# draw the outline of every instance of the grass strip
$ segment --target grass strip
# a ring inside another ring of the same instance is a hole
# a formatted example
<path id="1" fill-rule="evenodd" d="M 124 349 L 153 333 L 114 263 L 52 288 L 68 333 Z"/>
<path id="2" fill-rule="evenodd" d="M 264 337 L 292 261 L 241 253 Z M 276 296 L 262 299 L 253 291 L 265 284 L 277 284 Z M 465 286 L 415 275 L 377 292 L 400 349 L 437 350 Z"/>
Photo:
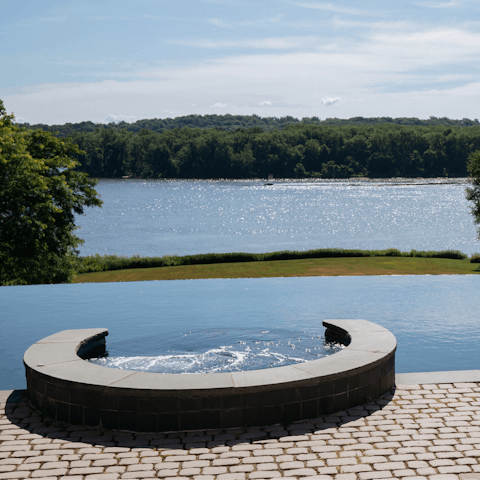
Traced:
<path id="1" fill-rule="evenodd" d="M 362 257 L 410 257 L 433 258 L 467 259 L 467 255 L 455 250 L 437 251 L 422 251 L 412 250 L 408 252 L 402 252 L 397 249 L 375 250 L 354 250 L 329 248 L 304 251 L 282 251 L 267 253 L 215 253 L 181 256 L 145 257 L 128 257 L 113 255 L 79 257 L 78 273 L 84 273 L 131 268 L 141 268 L 166 267 L 188 265 L 199 265 L 225 263 L 258 262 L 285 260 L 321 258 Z"/>
<path id="2" fill-rule="evenodd" d="M 431 275 L 454 274 L 480 274 L 480 265 L 470 262 L 465 258 L 442 258 L 422 256 L 357 256 L 353 257 L 336 257 L 310 258 L 287 260 L 275 260 L 187 265 L 144 268 L 135 268 L 87 273 L 79 274 L 73 283 L 139 281 L 187 279 L 228 278 L 292 277 L 309 276 L 346 276 L 369 275 Z"/>

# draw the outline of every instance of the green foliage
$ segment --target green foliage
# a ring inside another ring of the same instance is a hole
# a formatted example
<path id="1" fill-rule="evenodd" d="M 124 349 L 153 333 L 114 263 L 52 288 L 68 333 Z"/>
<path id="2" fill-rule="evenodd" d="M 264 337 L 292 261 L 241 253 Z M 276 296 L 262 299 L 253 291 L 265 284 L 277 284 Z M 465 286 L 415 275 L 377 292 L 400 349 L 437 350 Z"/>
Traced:
<path id="1" fill-rule="evenodd" d="M 329 119 L 322 121 L 315 117 L 303 119 L 250 116 L 191 115 L 174 119 L 142 120 L 133 124 L 96 125 L 90 122 L 52 127 L 41 125 L 44 130 L 58 129 L 60 136 L 70 135 L 85 153 L 76 155 L 81 164 L 81 170 L 94 177 L 175 178 L 266 178 L 271 174 L 278 178 L 332 178 L 369 177 L 376 178 L 399 177 L 467 177 L 466 162 L 469 154 L 480 148 L 480 125 L 478 121 L 441 119 L 433 117 L 428 120 L 380 118 L 372 119 L 360 117 L 347 120 Z"/>
<path id="2" fill-rule="evenodd" d="M 77 246 L 82 242 L 75 234 L 74 214 L 83 214 L 84 207 L 101 205 L 94 188 L 96 181 L 88 178 L 86 174 L 76 170 L 77 163 L 72 156 L 80 154 L 79 148 L 67 139 L 60 139 L 42 130 L 21 130 L 13 122 L 13 116 L 8 116 L 0 101 L 0 285 L 71 282 L 78 263 Z"/>
<path id="3" fill-rule="evenodd" d="M 306 117 L 300 120 L 291 116 L 281 117 L 261 117 L 257 115 L 217 115 L 213 114 L 207 115 L 192 115 L 173 118 L 139 120 L 131 124 L 125 122 L 105 124 L 96 124 L 90 121 L 73 124 L 55 125 L 51 126 L 43 124 L 32 125 L 28 124 L 18 124 L 22 127 L 36 129 L 41 129 L 52 132 L 58 132 L 60 136 L 67 136 L 83 132 L 93 132 L 99 128 L 103 129 L 124 130 L 135 133 L 145 129 L 159 133 L 169 130 L 181 128 L 217 129 L 225 131 L 233 131 L 239 129 L 247 129 L 251 132 L 258 133 L 274 130 L 281 130 L 290 125 L 354 126 L 368 126 L 389 125 L 412 126 L 441 126 L 464 127 L 480 125 L 478 120 L 465 119 L 460 120 L 432 117 L 426 120 L 415 118 L 402 118 L 380 117 L 373 118 L 355 117 L 348 119 L 328 118 L 322 121 L 317 117 Z"/>
<path id="4" fill-rule="evenodd" d="M 128 257 L 112 255 L 79 257 L 80 264 L 78 273 L 84 273 L 126 269 L 162 267 L 189 265 L 197 265 L 225 263 L 250 262 L 319 258 L 364 257 L 384 257 L 388 256 L 401 257 L 445 258 L 465 260 L 468 256 L 461 252 L 450 250 L 438 252 L 434 251 L 420 251 L 402 252 L 398 249 L 376 250 L 361 250 L 333 249 L 319 249 L 304 251 L 283 251 L 267 253 L 235 253 L 203 254 L 183 256 L 145 257 Z"/>
<path id="5" fill-rule="evenodd" d="M 480 253 L 473 253 L 470 258 L 470 262 L 473 263 L 480 263 Z"/>
<path id="6" fill-rule="evenodd" d="M 365 177 L 378 178 L 401 177 L 467 177 L 466 161 L 469 154 L 480 147 L 480 126 L 462 127 L 381 125 L 377 126 L 331 126 L 298 124 L 288 126 L 284 129 L 264 132 L 257 128 L 226 131 L 215 129 L 182 128 L 158 133 L 145 129 L 138 132 L 100 128 L 93 132 L 73 134 L 72 139 L 85 152 L 76 156 L 81 165 L 81 170 L 94 177 L 173 178 L 201 179 L 216 178 L 267 178 L 270 173 L 276 178 L 338 178 Z"/>
<path id="7" fill-rule="evenodd" d="M 480 150 L 477 150 L 469 156 L 468 161 L 467 168 L 471 178 L 472 188 L 468 187 L 466 190 L 466 199 L 474 203 L 470 209 L 472 214 L 474 218 L 474 222 L 478 225 L 480 224 Z M 478 239 L 480 239 L 480 226 L 477 230 Z"/>
<path id="8" fill-rule="evenodd" d="M 434 251 L 422 251 L 412 250 L 407 254 L 402 254 L 402 256 L 416 257 L 429 258 L 438 258 L 453 259 L 464 260 L 469 259 L 467 255 L 457 250 Z"/>

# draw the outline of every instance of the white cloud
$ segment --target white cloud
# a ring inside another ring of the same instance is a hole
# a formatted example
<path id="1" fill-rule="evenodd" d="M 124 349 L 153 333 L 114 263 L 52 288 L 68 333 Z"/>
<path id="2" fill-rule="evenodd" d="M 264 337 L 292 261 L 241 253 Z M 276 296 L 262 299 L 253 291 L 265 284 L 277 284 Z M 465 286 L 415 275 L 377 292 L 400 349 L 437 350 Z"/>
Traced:
<path id="1" fill-rule="evenodd" d="M 212 40 L 202 39 L 194 40 L 170 41 L 169 43 L 208 49 L 233 48 L 245 49 L 245 48 L 278 50 L 283 49 L 295 49 L 315 46 L 319 40 L 314 36 L 300 36 L 298 37 L 278 37 L 254 39 L 226 40 Z"/>
<path id="2" fill-rule="evenodd" d="M 46 18 L 41 18 L 36 21 L 45 22 L 61 22 L 65 21 L 65 18 L 63 17 L 44 17 Z"/>
<path id="3" fill-rule="evenodd" d="M 96 17 L 96 20 L 102 21 L 107 20 L 115 20 L 128 21 L 137 20 L 137 16 L 136 15 L 134 16 L 104 16 Z M 143 18 L 147 18 L 146 16 L 142 16 Z"/>
<path id="4" fill-rule="evenodd" d="M 376 12 L 342 7 L 337 4 L 328 3 L 294 2 L 288 2 L 294 5 L 304 8 L 310 9 L 323 10 L 338 13 L 345 14 L 366 16 L 377 15 L 380 13 Z"/>
<path id="5" fill-rule="evenodd" d="M 352 20 L 347 20 L 336 15 L 331 21 L 331 25 L 337 29 L 341 28 L 351 32 L 354 28 L 357 32 L 359 28 L 375 33 L 382 32 L 391 33 L 397 31 L 404 32 L 415 31 L 419 30 L 419 26 L 410 22 L 402 21 L 386 21 L 358 20 L 360 19 Z"/>
<path id="6" fill-rule="evenodd" d="M 442 9 L 443 8 L 448 8 L 455 7 L 459 6 L 460 2 L 456 0 L 450 0 L 452 1 L 444 2 L 421 2 L 417 3 L 417 5 L 423 7 L 436 9 L 438 8 Z"/>
<path id="7" fill-rule="evenodd" d="M 415 116 L 427 119 L 430 115 L 453 118 L 478 117 L 479 91 L 472 68 L 480 63 L 480 32 L 463 28 L 425 28 L 420 25 L 399 23 L 389 24 L 380 22 L 370 33 L 360 36 L 329 39 L 330 45 L 324 47 L 318 37 L 281 37 L 228 41 L 230 45 L 255 45 L 266 50 L 260 53 L 197 61 L 194 65 L 156 69 L 135 70 L 136 77 L 127 81 L 104 80 L 99 82 L 47 84 L 9 91 L 3 98 L 6 106 L 32 123 L 59 123 L 87 120 L 100 122 L 122 105 L 123 112 L 133 112 L 138 119 L 191 114 L 193 106 L 197 114 L 216 113 L 227 107 L 232 114 L 261 113 L 274 104 L 276 114 L 302 117 L 319 115 L 329 106 L 335 105 L 335 115 L 344 118 L 355 116 Z M 210 42 L 216 49 L 222 42 Z"/>
<path id="8" fill-rule="evenodd" d="M 439 28 L 430 30 L 411 32 L 396 32 L 392 33 L 382 32 L 373 34 L 370 38 L 370 43 L 366 47 L 370 55 L 375 56 L 379 59 L 383 59 L 387 65 L 395 63 L 400 71 L 419 66 L 434 65 L 440 66 L 448 63 L 457 64 L 463 62 L 477 62 L 480 58 L 480 33 L 466 30 L 449 28 Z"/>
<path id="9" fill-rule="evenodd" d="M 252 20 L 248 20 L 241 22 L 241 25 L 251 27 L 258 27 L 262 28 L 268 26 L 275 25 L 273 24 L 277 24 L 286 16 L 283 14 L 279 14 L 275 16 L 268 18 L 258 19 Z"/>
<path id="10" fill-rule="evenodd" d="M 209 20 L 209 23 L 215 26 L 222 28 L 226 28 L 230 29 L 234 27 L 230 24 L 220 19 L 216 18 L 213 18 Z"/>
<path id="11" fill-rule="evenodd" d="M 342 101 L 340 97 L 324 97 L 323 99 L 322 97 L 321 104 L 328 106 L 341 103 Z"/>
<path id="12" fill-rule="evenodd" d="M 135 116 L 131 115 L 123 115 L 109 114 L 105 119 L 103 123 L 115 123 L 117 124 L 123 121 L 124 122 L 129 123 L 133 123 L 138 120 Z"/>

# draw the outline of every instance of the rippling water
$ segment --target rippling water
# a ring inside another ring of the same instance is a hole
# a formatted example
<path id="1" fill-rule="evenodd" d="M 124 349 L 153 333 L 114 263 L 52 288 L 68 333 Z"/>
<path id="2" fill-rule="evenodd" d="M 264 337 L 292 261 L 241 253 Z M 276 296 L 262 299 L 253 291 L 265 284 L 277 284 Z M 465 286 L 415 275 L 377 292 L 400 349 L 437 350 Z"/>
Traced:
<path id="1" fill-rule="evenodd" d="M 475 229 L 465 196 L 466 183 L 447 184 L 432 180 L 388 181 L 326 181 L 316 182 L 278 181 L 272 186 L 265 186 L 263 181 L 185 181 L 101 180 L 97 188 L 105 204 L 101 209 L 89 209 L 86 216 L 79 217 L 79 236 L 86 240 L 81 249 L 81 255 L 104 254 L 155 256 L 178 254 L 237 252 L 261 252 L 283 250 L 298 250 L 330 247 L 364 249 L 437 250 L 454 249 L 469 254 L 479 250 Z"/>
<path id="2" fill-rule="evenodd" d="M 108 346 L 108 355 L 102 358 L 90 359 L 92 363 L 113 368 L 165 373 L 213 373 L 261 369 L 300 363 L 320 358 L 337 352 L 344 347 L 338 344 L 325 342 L 324 335 L 286 329 L 265 330 L 252 328 L 239 328 L 229 327 L 204 330 L 193 329 L 187 333 L 176 332 L 172 334 L 153 335 L 147 339 L 143 339 L 140 343 L 128 341 L 114 343 Z M 167 352 L 162 355 L 154 354 L 159 351 Z"/>

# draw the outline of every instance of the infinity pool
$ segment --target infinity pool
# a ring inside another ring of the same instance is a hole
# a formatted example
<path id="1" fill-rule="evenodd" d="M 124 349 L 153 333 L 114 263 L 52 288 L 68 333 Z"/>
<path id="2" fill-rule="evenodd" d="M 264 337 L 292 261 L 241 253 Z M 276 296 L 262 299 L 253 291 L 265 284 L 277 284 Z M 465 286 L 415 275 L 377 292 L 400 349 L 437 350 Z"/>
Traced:
<path id="1" fill-rule="evenodd" d="M 223 332 L 237 331 L 257 333 L 266 331 L 281 332 L 282 336 L 292 334 L 292 342 L 298 333 L 306 332 L 310 335 L 323 335 L 322 320 L 336 318 L 359 318 L 371 321 L 388 328 L 397 338 L 396 373 L 480 369 L 480 325 L 478 310 L 479 276 L 391 276 L 279 278 L 198 280 L 2 287 L 0 293 L 2 335 L 0 339 L 0 389 L 26 388 L 22 358 L 25 351 L 33 342 L 64 329 L 96 327 L 108 327 L 107 348 L 116 352 L 125 352 L 124 356 L 153 355 L 168 355 L 170 350 L 178 348 L 195 353 L 201 345 L 190 332 L 196 332 L 200 335 L 215 337 L 208 347 L 219 348 L 226 345 Z M 177 340 L 158 343 L 158 352 L 154 342 L 144 350 L 150 338 Z"/>

